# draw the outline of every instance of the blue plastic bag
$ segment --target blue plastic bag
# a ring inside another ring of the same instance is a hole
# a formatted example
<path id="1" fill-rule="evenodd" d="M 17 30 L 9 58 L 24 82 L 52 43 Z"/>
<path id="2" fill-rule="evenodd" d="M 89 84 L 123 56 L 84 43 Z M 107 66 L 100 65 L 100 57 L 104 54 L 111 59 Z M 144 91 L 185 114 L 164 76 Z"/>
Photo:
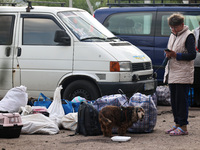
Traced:
<path id="1" fill-rule="evenodd" d="M 77 103 L 72 103 L 72 104 L 74 111 L 74 112 L 78 112 L 79 107 L 81 102 L 75 102 Z"/>
<path id="2" fill-rule="evenodd" d="M 73 108 L 72 103 L 73 102 L 69 101 L 63 99 L 61 100 L 65 103 L 62 103 L 63 108 L 65 113 L 65 115 L 69 113 L 73 113 Z"/>
<path id="3" fill-rule="evenodd" d="M 44 107 L 48 108 L 52 102 L 52 100 L 44 95 L 43 93 L 40 93 L 37 101 L 35 101 L 33 105 L 36 106 L 46 106 Z M 39 98 L 42 97 L 42 100 Z"/>

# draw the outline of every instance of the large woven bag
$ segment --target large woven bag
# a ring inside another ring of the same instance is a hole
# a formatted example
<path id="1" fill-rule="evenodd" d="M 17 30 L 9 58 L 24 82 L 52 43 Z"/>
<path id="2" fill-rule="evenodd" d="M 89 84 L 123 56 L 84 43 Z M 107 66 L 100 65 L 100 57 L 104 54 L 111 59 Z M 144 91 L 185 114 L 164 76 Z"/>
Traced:
<path id="1" fill-rule="evenodd" d="M 153 99 L 153 96 L 149 95 L 148 96 L 140 93 L 136 93 L 130 98 L 129 102 L 129 106 L 138 106 L 142 107 L 145 111 L 145 115 L 142 121 L 138 121 L 138 122 L 133 124 L 128 130 L 128 132 L 141 133 L 147 133 L 152 132 L 156 124 L 157 118 L 157 109 L 155 103 Z"/>

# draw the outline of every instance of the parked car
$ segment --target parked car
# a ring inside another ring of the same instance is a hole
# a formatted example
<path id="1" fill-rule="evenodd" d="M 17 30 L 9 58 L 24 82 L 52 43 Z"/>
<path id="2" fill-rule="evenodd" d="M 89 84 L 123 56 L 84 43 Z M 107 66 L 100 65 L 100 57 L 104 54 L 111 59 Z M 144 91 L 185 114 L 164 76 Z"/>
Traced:
<path id="1" fill-rule="evenodd" d="M 1 6 L 0 10 L 0 95 L 2 98 L 10 88 L 21 85 L 26 86 L 29 97 L 38 97 L 40 92 L 44 93 L 47 97 L 52 97 L 57 86 L 62 85 L 63 89 L 61 93 L 62 98 L 70 100 L 76 96 L 80 96 L 90 100 L 94 100 L 103 95 L 114 94 L 118 93 L 119 88 L 126 94 L 132 94 L 138 91 L 144 93 L 152 94 L 155 91 L 157 83 L 153 76 L 153 71 L 151 59 L 143 52 L 138 48 L 126 41 L 122 41 L 115 36 L 93 17 L 87 12 L 78 8 L 31 6 L 30 0 L 28 7 Z"/>

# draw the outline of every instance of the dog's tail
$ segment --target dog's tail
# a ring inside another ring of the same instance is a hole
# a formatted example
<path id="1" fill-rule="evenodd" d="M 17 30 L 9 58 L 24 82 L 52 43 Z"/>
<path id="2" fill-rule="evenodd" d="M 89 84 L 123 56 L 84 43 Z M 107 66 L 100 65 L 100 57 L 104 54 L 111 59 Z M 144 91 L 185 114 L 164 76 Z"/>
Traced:
<path id="1" fill-rule="evenodd" d="M 101 121 L 105 126 L 113 122 L 107 118 L 101 113 L 99 115 L 99 120 L 101 120 Z"/>

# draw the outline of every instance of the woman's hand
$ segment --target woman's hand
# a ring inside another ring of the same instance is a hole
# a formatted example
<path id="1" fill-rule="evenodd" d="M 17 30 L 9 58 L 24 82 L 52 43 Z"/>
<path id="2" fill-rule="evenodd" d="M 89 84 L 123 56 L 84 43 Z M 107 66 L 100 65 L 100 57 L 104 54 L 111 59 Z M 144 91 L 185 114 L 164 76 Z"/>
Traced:
<path id="1" fill-rule="evenodd" d="M 175 52 L 171 50 L 172 51 L 165 51 L 167 59 L 168 58 L 176 58 L 176 52 Z"/>

